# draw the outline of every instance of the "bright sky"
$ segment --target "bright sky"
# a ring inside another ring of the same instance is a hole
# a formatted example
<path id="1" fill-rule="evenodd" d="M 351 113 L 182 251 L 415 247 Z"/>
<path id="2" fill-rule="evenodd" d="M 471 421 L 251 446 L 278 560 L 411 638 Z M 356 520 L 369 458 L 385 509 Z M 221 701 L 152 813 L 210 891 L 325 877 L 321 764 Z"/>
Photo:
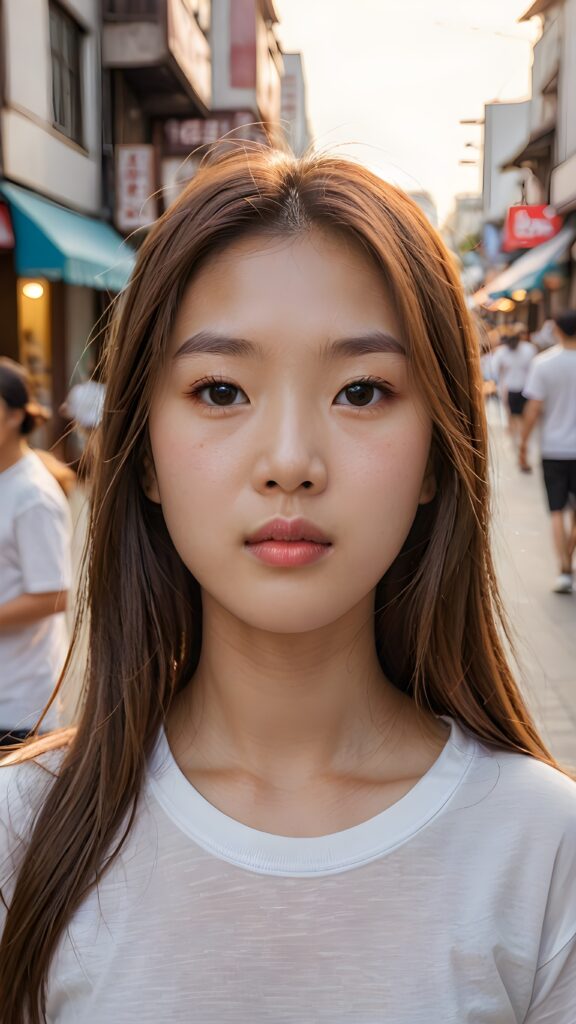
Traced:
<path id="1" fill-rule="evenodd" d="M 459 119 L 482 117 L 485 101 L 525 99 L 530 95 L 531 43 L 539 36 L 539 18 L 518 25 L 517 18 L 529 8 L 532 0 L 274 0 L 279 17 L 278 35 L 285 50 L 302 52 L 308 93 L 308 111 L 317 148 L 351 154 L 403 188 L 429 190 L 436 201 L 442 222 L 456 193 L 481 191 L 479 168 L 459 165 L 459 160 L 474 157 L 477 152 L 464 144 L 481 142 L 481 127 L 459 125 Z"/>

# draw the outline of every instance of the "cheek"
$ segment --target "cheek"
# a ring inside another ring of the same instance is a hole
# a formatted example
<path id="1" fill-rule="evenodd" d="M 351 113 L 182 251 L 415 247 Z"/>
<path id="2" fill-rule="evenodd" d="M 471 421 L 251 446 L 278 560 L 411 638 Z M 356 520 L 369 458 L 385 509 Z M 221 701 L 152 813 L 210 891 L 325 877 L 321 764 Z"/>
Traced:
<path id="1" fill-rule="evenodd" d="M 383 507 L 396 505 L 401 506 L 404 501 L 417 504 L 427 464 L 430 445 L 431 432 L 426 424 L 417 421 L 383 437 L 370 439 L 363 443 L 355 442 L 340 449 L 338 470 L 351 486 L 350 499 L 361 495 L 372 496 L 378 506 L 378 498 Z"/>

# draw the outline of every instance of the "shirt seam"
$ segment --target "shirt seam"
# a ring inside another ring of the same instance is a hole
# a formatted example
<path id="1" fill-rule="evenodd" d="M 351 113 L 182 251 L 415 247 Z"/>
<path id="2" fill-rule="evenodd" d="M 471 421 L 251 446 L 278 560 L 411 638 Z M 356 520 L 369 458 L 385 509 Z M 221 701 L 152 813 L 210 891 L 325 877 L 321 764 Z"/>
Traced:
<path id="1" fill-rule="evenodd" d="M 543 963 L 536 968 L 536 973 L 541 970 L 547 966 L 568 946 L 576 940 L 576 929 L 566 941 L 565 940 L 554 953 Z"/>

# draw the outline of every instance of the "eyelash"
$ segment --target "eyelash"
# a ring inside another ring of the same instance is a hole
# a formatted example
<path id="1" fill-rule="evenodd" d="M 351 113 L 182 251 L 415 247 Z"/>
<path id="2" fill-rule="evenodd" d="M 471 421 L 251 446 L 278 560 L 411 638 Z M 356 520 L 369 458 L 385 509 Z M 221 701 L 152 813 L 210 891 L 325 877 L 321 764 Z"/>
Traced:
<path id="1" fill-rule="evenodd" d="M 240 392 L 243 390 L 224 377 L 208 376 L 199 381 L 187 392 L 187 396 L 194 402 L 202 405 L 203 409 L 210 415 L 225 415 L 230 409 L 238 407 L 234 404 L 227 406 L 212 406 L 201 401 L 200 394 L 209 387 L 221 384 L 226 384 Z M 396 393 L 385 380 L 372 376 L 362 376 L 355 379 L 341 389 L 338 394 L 357 384 L 364 384 L 375 387 L 383 393 L 383 400 L 369 406 L 355 406 L 349 405 L 343 407 L 352 410 L 357 414 L 364 413 L 370 414 L 379 411 L 383 401 L 388 401 L 396 397 Z"/>

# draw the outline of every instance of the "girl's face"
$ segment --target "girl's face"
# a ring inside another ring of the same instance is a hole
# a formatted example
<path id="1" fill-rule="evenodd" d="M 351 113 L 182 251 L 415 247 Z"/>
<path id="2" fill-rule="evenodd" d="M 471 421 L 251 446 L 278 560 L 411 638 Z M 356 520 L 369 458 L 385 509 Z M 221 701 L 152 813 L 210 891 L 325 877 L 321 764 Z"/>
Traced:
<path id="1" fill-rule="evenodd" d="M 150 498 L 160 503 L 175 548 L 208 597 L 249 626 L 277 633 L 297 633 L 327 626 L 367 599 L 400 551 L 420 503 L 432 499 L 435 485 L 427 471 L 432 423 L 410 381 L 397 318 L 378 271 L 359 245 L 315 228 L 292 239 L 251 237 L 236 243 L 204 265 L 186 289 L 177 317 L 167 362 L 151 408 L 149 425 L 154 471 L 144 486 Z M 319 559 L 307 564 L 271 565 L 258 559 L 246 539 L 274 517 L 304 517 L 322 530 L 332 544 Z"/>

